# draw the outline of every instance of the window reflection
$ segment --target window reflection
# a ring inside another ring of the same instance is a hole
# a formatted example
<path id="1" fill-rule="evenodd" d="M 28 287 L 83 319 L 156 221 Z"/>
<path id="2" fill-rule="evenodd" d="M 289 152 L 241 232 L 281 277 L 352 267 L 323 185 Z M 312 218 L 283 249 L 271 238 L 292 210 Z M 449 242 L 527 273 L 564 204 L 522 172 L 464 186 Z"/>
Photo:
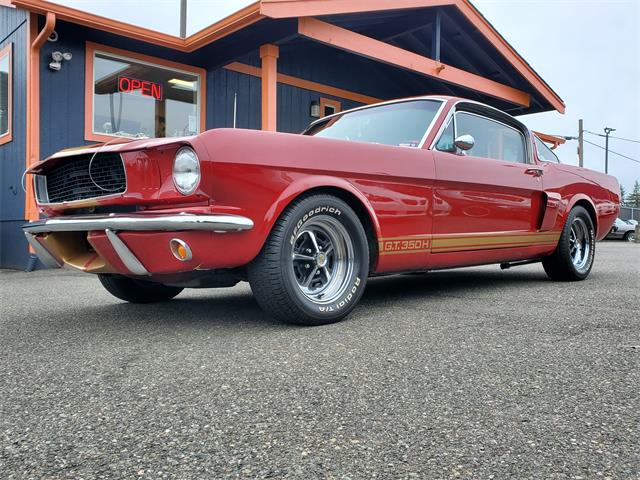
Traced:
<path id="1" fill-rule="evenodd" d="M 193 135 L 199 133 L 199 120 L 200 80 L 198 75 L 149 64 L 103 53 L 95 53 L 94 64 L 93 133 L 130 137 L 172 137 Z"/>
<path id="2" fill-rule="evenodd" d="M 9 119 L 10 113 L 9 109 L 10 105 L 9 99 L 10 91 L 10 55 L 7 53 L 0 58 L 0 136 L 5 135 L 9 132 Z"/>

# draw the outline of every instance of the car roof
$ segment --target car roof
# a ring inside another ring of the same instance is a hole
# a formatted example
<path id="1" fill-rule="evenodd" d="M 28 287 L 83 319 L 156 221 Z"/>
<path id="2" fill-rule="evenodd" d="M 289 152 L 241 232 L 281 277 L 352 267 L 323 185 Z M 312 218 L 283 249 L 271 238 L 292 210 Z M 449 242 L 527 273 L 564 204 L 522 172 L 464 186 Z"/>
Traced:
<path id="1" fill-rule="evenodd" d="M 372 108 L 380 106 L 411 101 L 428 100 L 442 101 L 444 105 L 449 102 L 453 101 L 455 106 L 459 103 L 466 103 L 479 106 L 495 112 L 501 115 L 505 115 L 509 117 L 526 129 L 529 130 L 524 124 L 511 115 L 501 110 L 481 102 L 460 97 L 444 95 L 422 95 L 420 96 L 408 97 L 396 99 L 365 105 L 342 111 L 320 118 L 311 123 L 307 127 L 302 133 L 305 133 L 317 124 L 328 120 L 332 118 L 356 111 Z"/>

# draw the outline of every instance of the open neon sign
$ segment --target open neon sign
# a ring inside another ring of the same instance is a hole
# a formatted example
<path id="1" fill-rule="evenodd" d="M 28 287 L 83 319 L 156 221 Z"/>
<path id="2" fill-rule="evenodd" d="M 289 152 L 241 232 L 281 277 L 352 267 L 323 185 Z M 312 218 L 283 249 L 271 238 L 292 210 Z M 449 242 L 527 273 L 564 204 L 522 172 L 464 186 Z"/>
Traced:
<path id="1" fill-rule="evenodd" d="M 154 82 L 123 76 L 118 77 L 118 92 L 129 93 L 139 91 L 141 95 L 153 98 L 159 101 L 163 99 L 162 85 Z"/>

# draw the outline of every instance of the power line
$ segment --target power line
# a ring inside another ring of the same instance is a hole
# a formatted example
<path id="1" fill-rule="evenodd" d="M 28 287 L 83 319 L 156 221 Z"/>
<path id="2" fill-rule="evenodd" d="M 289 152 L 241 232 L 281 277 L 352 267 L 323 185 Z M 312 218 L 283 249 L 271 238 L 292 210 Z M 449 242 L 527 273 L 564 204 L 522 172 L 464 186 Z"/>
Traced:
<path id="1" fill-rule="evenodd" d="M 640 140 L 637 140 L 620 137 L 609 135 L 609 138 L 617 139 L 620 140 L 627 141 L 640 144 Z M 605 135 L 593 132 L 586 130 L 583 131 L 597 136 L 603 137 L 607 136 Z"/>
<path id="2" fill-rule="evenodd" d="M 611 153 L 627 159 L 640 164 L 640 160 L 635 159 L 611 150 L 609 148 L 609 152 Z M 584 140 L 585 143 L 588 143 L 599 148 L 603 150 L 607 150 L 605 148 L 600 145 L 593 142 L 587 141 L 589 140 Z"/>

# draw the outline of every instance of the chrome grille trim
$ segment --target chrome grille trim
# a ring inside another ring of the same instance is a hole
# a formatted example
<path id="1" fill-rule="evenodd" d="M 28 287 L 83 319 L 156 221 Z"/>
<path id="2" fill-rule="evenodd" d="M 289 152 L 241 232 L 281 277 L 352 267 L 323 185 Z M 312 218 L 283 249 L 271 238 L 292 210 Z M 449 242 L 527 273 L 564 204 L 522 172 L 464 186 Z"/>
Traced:
<path id="1" fill-rule="evenodd" d="M 59 204 L 71 204 L 88 200 L 121 195 L 126 192 L 127 186 L 126 170 L 122 157 L 116 153 L 98 153 L 95 157 L 91 154 L 79 155 L 66 158 L 46 172 L 35 176 L 34 182 L 39 203 L 46 205 Z M 88 170 L 91 165 L 91 172 Z"/>

